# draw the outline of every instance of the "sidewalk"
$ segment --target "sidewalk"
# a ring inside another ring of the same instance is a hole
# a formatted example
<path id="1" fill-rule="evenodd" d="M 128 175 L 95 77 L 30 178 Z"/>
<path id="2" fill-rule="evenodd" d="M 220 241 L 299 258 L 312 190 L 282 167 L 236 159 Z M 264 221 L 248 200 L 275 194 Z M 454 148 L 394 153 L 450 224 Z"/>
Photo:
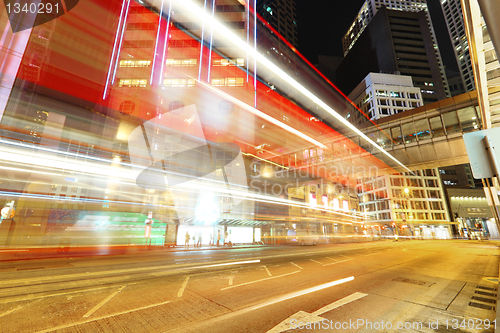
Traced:
<path id="1" fill-rule="evenodd" d="M 188 249 L 183 246 L 160 246 L 138 245 L 119 245 L 87 246 L 50 246 L 42 247 L 38 246 L 28 247 L 6 247 L 0 248 L 0 261 L 26 260 L 33 259 L 62 258 L 69 257 L 92 256 L 113 255 L 130 254 L 144 252 L 190 252 L 199 251 L 222 250 L 266 247 L 270 245 L 256 244 L 243 244 L 239 245 L 234 245 L 230 247 L 226 246 L 204 246 L 197 248 L 190 246 Z"/>

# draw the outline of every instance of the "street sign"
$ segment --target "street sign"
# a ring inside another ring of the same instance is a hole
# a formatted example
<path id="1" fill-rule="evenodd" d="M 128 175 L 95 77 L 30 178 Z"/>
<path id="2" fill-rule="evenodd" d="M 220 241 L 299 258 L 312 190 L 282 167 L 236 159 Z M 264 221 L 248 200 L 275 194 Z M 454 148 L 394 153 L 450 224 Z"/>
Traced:
<path id="1" fill-rule="evenodd" d="M 473 175 L 475 179 L 490 178 L 496 175 L 492 165 L 492 163 L 488 154 L 484 141 L 485 136 L 488 136 L 490 143 L 498 148 L 494 152 L 494 156 L 498 162 L 500 159 L 500 127 L 467 133 L 463 135 L 464 142 L 469 159 Z"/>

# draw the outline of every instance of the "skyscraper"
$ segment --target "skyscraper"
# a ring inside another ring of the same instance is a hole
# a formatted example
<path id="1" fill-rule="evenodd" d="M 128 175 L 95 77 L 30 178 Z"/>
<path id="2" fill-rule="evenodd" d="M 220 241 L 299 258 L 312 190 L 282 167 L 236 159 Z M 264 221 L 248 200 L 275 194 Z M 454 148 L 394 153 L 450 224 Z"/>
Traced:
<path id="1" fill-rule="evenodd" d="M 426 17 L 431 36 L 434 52 L 436 56 L 442 81 L 444 86 L 446 97 L 450 97 L 450 93 L 444 67 L 438 46 L 437 40 L 431 19 L 426 0 L 366 0 L 359 11 L 357 16 L 346 33 L 343 38 L 343 45 L 344 57 L 348 54 L 356 42 L 377 12 L 382 7 L 393 10 L 411 12 L 425 12 Z"/>
<path id="2" fill-rule="evenodd" d="M 445 17 L 448 30 L 463 82 L 464 82 L 465 91 L 470 91 L 475 89 L 473 71 L 471 61 L 470 62 L 469 46 L 465 30 L 462 8 L 460 0 L 444 0 L 440 2 Z"/>
<path id="3" fill-rule="evenodd" d="M 277 31 L 291 43 L 294 47 L 298 46 L 297 26 L 295 8 L 295 0 L 257 0 L 257 12 L 265 20 Z"/>
<path id="4" fill-rule="evenodd" d="M 435 102 L 446 98 L 446 92 L 432 38 L 424 11 L 414 12 L 395 10 L 390 10 L 385 7 L 381 7 L 354 43 L 336 72 L 337 83 L 340 89 L 348 94 L 371 72 L 393 74 L 399 74 L 413 77 L 413 86 L 421 89 L 422 97 L 424 104 Z"/>

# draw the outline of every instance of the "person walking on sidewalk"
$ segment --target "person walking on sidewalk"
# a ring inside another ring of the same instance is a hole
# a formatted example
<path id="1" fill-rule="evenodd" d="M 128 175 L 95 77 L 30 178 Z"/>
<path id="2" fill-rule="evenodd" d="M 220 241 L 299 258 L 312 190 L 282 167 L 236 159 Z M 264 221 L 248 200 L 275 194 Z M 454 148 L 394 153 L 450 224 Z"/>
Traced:
<path id="1" fill-rule="evenodd" d="M 185 248 L 187 249 L 189 248 L 189 244 L 190 236 L 188 232 L 186 230 L 185 239 Z"/>
<path id="2" fill-rule="evenodd" d="M 201 248 L 202 244 L 202 236 L 201 232 L 197 234 L 197 247 L 200 248 Z"/>
<path id="3" fill-rule="evenodd" d="M 220 231 L 221 230 L 218 230 L 217 237 L 217 247 L 219 247 L 219 243 L 221 238 Z"/>

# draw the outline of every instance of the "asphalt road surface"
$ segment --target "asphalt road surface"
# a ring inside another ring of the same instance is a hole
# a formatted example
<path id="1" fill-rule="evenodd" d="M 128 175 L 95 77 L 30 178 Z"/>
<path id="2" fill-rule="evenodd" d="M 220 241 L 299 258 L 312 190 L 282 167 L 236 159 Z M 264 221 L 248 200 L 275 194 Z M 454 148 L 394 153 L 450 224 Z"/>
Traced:
<path id="1" fill-rule="evenodd" d="M 329 245 L 186 251 L 145 252 L 126 255 L 9 261 L 0 261 L 0 332 L 286 332 L 324 332 L 331 331 L 354 332 L 494 332 L 500 251 L 496 242 L 462 241 L 423 241 L 411 240 Z"/>

